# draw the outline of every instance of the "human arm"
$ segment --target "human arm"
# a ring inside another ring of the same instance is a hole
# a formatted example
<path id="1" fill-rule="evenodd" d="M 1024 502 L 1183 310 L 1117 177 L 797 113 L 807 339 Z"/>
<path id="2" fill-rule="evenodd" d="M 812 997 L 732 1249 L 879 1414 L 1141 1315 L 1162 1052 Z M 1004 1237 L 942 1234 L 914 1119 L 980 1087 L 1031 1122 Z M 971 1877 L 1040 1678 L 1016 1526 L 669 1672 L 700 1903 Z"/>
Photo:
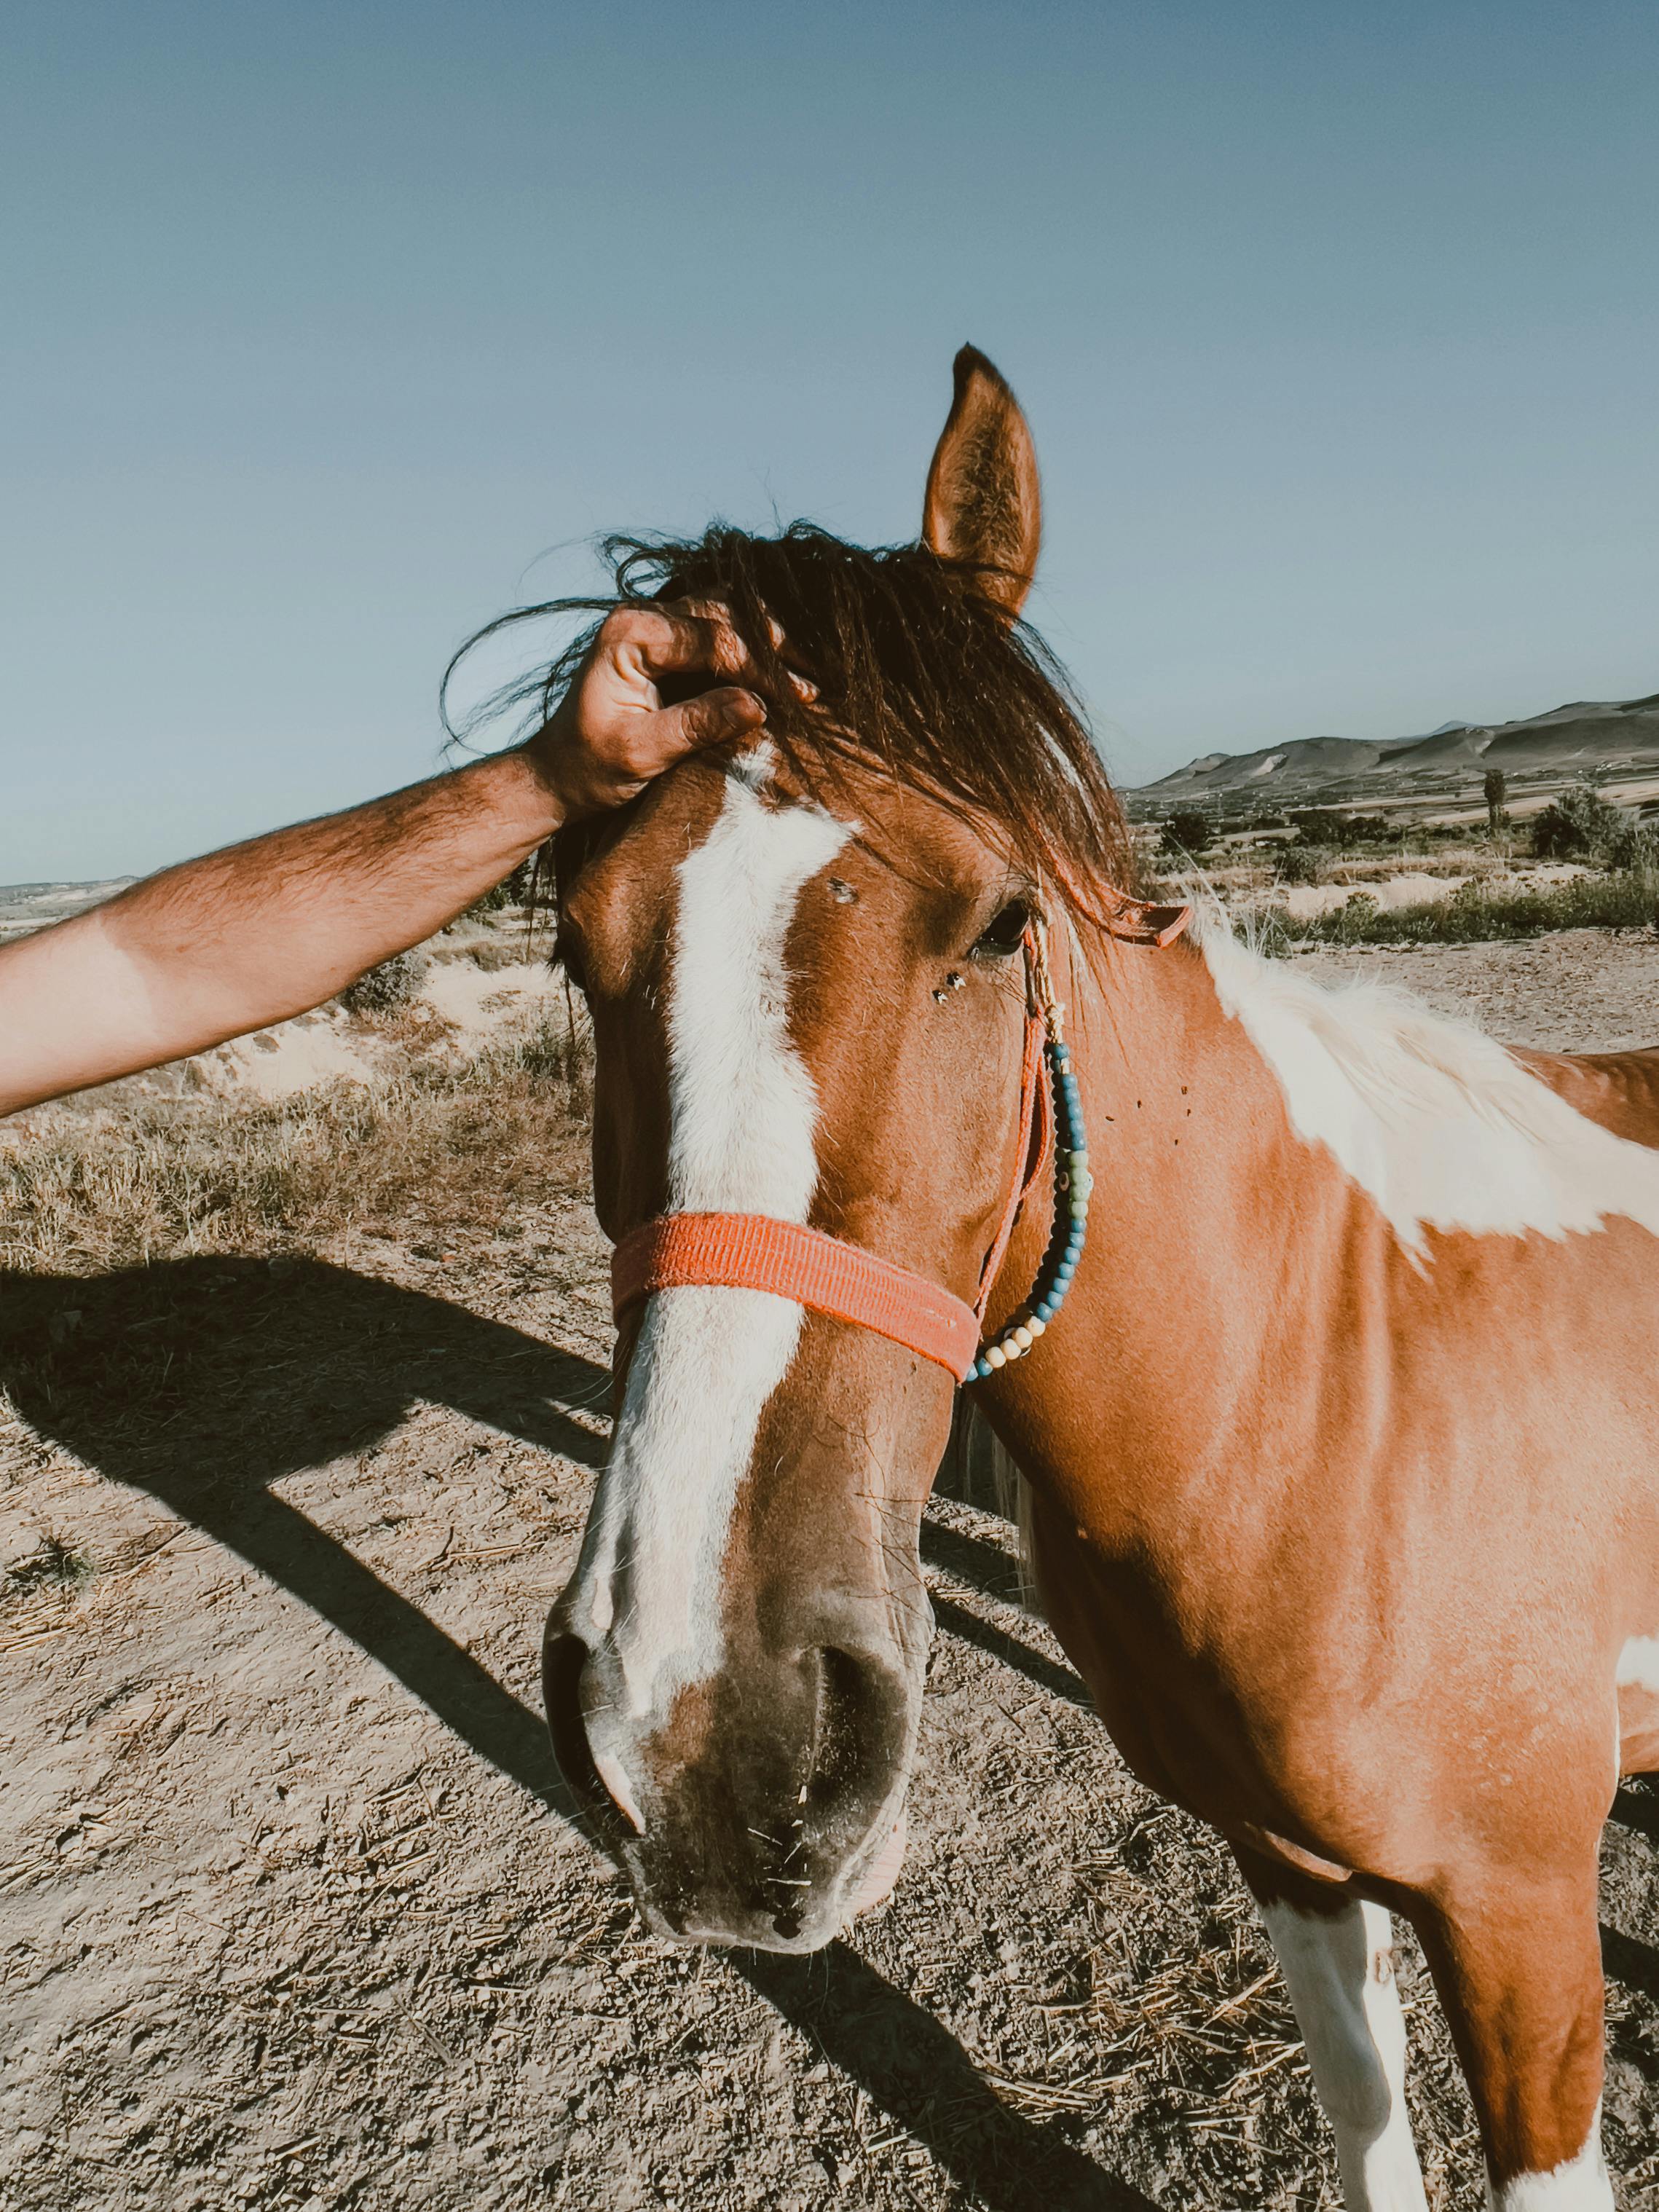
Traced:
<path id="1" fill-rule="evenodd" d="M 748 672 L 742 646 L 717 615 L 703 610 L 623 608 L 611 616 L 550 721 L 527 744 L 346 811 L 286 828 L 167 869 L 84 914 L 0 948 L 0 1115 L 186 1055 L 315 1006 L 371 966 L 433 933 L 505 876 L 568 819 L 622 803 L 696 746 L 738 738 L 765 720 L 760 699 L 726 679 Z M 658 684 L 669 677 L 716 684 L 678 705 L 664 707 Z"/>

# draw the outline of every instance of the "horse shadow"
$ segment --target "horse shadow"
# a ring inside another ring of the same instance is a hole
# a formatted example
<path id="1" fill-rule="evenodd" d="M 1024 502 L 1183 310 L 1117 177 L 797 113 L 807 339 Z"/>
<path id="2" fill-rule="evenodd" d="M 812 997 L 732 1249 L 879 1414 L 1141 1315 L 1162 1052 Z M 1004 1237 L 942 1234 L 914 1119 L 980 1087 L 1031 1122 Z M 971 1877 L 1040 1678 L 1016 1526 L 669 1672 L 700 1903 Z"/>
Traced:
<path id="1" fill-rule="evenodd" d="M 0 1273 L 0 1384 L 27 1422 L 106 1477 L 146 1492 L 295 1596 L 375 1659 L 482 1759 L 594 1840 L 554 1765 L 543 1722 L 421 1610 L 272 1489 L 284 1477 L 380 1442 L 403 1424 L 416 1401 L 438 1403 L 592 1469 L 603 1462 L 604 1442 L 572 1413 L 606 1403 L 608 1370 L 443 1299 L 316 1261 L 201 1257 L 84 1278 Z M 931 2153 L 975 2202 L 1002 2212 L 1151 2212 L 1151 2199 L 1101 2168 L 1053 2125 L 1024 2118 L 1000 2101 L 951 2032 L 842 1942 L 810 1959 L 729 1953 L 732 1969 Z M 990 1647 L 1017 1665 L 1025 1647 L 1005 1637 Z"/>

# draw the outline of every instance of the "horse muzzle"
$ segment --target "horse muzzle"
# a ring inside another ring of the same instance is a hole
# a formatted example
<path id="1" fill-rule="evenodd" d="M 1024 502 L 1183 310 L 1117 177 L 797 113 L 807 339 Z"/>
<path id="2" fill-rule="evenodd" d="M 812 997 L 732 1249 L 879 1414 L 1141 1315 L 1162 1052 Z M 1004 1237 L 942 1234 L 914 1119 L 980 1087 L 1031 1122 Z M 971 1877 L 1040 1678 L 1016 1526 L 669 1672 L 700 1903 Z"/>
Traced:
<path id="1" fill-rule="evenodd" d="M 813 1624 L 812 1642 L 789 1652 L 737 1647 L 717 1672 L 636 1711 L 619 1653 L 610 1642 L 591 1643 L 574 1632 L 563 1602 L 549 1620 L 543 1663 L 546 1712 L 561 1773 L 588 1808 L 599 1839 L 629 1868 L 642 1912 L 655 1935 L 686 1942 L 807 1953 L 831 1941 L 854 1913 L 880 1900 L 896 1881 L 903 1851 L 903 1800 L 915 1747 L 925 1668 L 927 1623 L 900 1644 L 890 1632 L 890 1614 L 858 1607 Z"/>

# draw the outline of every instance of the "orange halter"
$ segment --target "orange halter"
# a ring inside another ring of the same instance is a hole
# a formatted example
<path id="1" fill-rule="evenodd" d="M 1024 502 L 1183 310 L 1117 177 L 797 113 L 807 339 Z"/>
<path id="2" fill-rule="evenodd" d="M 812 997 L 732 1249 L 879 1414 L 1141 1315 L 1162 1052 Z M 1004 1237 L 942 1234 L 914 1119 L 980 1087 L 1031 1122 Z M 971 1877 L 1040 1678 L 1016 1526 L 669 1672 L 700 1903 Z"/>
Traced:
<path id="1" fill-rule="evenodd" d="M 1018 1169 L 981 1272 L 977 1300 L 972 1306 L 930 1279 L 820 1231 L 770 1217 L 725 1213 L 679 1213 L 650 1220 L 623 1239 L 611 1259 L 613 1315 L 617 1322 L 632 1305 L 661 1290 L 713 1286 L 761 1290 L 884 1336 L 946 1368 L 958 1382 L 982 1377 L 1028 1350 L 1063 1297 L 1082 1247 L 1090 1179 L 1076 1083 L 1060 1030 L 1060 1008 L 1048 980 L 1044 927 L 1035 921 L 1025 939 L 1028 988 L 1020 1085 Z M 1055 1103 L 1042 1077 L 1045 1044 L 1072 1139 L 1060 1182 L 1069 1192 L 1070 1234 L 1055 1267 L 1056 1282 L 983 1353 L 979 1344 L 985 1311 L 1022 1208 L 1054 1154 Z M 1191 921 L 1191 908 L 1156 906 L 1121 897 L 1107 926 L 1122 941 L 1161 948 L 1173 941 Z"/>

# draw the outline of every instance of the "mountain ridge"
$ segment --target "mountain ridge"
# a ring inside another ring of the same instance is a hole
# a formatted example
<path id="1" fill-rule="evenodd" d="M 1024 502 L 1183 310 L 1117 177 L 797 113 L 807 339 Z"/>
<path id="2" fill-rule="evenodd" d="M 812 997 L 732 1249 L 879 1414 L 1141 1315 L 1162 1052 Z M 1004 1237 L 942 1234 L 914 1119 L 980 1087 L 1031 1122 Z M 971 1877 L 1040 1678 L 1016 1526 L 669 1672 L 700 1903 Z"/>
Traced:
<path id="1" fill-rule="evenodd" d="M 1124 794 L 1144 810 L 1232 801 L 1259 796 L 1277 804 L 1304 800 L 1401 800 L 1456 797 L 1466 785 L 1475 795 L 1487 771 L 1500 768 L 1508 778 L 1567 780 L 1578 774 L 1615 771 L 1659 775 L 1659 693 L 1629 701 L 1570 701 L 1534 716 L 1500 723 L 1449 722 L 1425 734 L 1394 739 L 1361 740 L 1328 734 L 1290 740 L 1238 755 L 1215 750 Z"/>

